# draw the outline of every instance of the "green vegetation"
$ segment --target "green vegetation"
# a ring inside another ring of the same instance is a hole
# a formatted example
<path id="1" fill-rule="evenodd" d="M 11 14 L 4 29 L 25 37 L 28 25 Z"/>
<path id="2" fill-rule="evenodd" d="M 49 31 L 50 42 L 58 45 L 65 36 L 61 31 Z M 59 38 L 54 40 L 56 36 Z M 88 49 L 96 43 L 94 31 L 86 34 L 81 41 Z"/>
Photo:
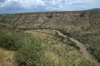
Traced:
<path id="1" fill-rule="evenodd" d="M 7 50 L 11 50 L 16 51 L 15 56 L 14 57 L 16 61 L 18 61 L 19 64 L 24 65 L 24 64 L 28 66 L 31 64 L 32 65 L 36 65 L 36 63 L 33 63 L 39 61 L 40 58 L 39 57 L 41 56 L 42 52 L 42 47 L 40 43 L 39 42 L 40 40 L 37 41 L 36 38 L 34 38 L 28 35 L 23 33 L 19 33 L 14 31 L 0 31 L 0 47 L 6 49 Z M 2 59 L 2 56 L 1 57 Z"/>
<path id="2" fill-rule="evenodd" d="M 87 33 L 79 36 L 74 36 L 74 38 L 75 38 L 84 44 L 87 45 L 87 49 L 98 62 L 100 62 L 100 37 L 99 39 L 100 33 L 99 32 L 95 32 L 93 33 L 89 33 L 91 34 Z"/>
<path id="3" fill-rule="evenodd" d="M 63 30 L 58 30 L 60 31 L 65 35 L 70 36 L 68 37 L 73 37 L 78 40 L 84 44 L 88 45 L 87 49 L 92 55 L 92 57 L 93 55 L 95 59 L 99 62 L 100 62 L 100 56 L 99 58 L 100 54 L 100 48 L 98 47 L 100 47 L 99 43 L 100 45 L 99 39 L 100 41 L 99 35 L 100 37 L 100 31 L 94 32 L 93 33 L 91 32 L 92 33 L 88 33 L 82 34 L 81 32 L 67 33 L 67 32 Z M 67 41 L 69 45 L 73 46 L 77 49 L 79 50 L 81 49 L 77 46 L 76 45 L 75 43 L 71 42 L 69 41 L 71 40 L 65 39 L 65 41 L 63 37 L 63 39 L 59 37 L 59 38 L 63 40 L 67 43 Z M 94 31 L 96 29 L 98 29 L 96 27 L 92 27 L 91 30 L 92 29 L 92 32 L 93 30 L 93 29 L 92 28 L 95 28 Z M 86 28 L 89 29 L 88 32 L 90 29 L 90 28 Z"/>
<path id="4" fill-rule="evenodd" d="M 18 50 L 18 48 L 19 48 L 21 44 L 19 44 L 20 42 L 18 44 L 18 42 L 21 38 L 21 34 L 20 33 L 16 33 L 12 31 L 11 32 L 7 31 L 0 31 L 0 47 L 3 48 L 10 50 Z"/>
<path id="5" fill-rule="evenodd" d="M 56 43 L 54 41 L 51 41 L 55 43 L 54 44 L 48 43 L 48 41 L 43 39 L 36 37 L 26 34 L 13 31 L 0 31 L 1 35 L 0 33 L 1 37 L 0 35 L 0 43 L 1 41 L 0 45 L 1 45 L 0 47 L 3 48 L 10 50 L 12 50 L 16 52 L 14 56 L 14 59 L 18 62 L 19 66 L 25 65 L 23 66 L 72 66 L 74 65 L 79 66 L 83 66 L 85 65 L 90 66 L 94 64 L 92 63 L 80 56 L 80 54 L 78 54 L 76 50 L 72 49 L 70 52 L 70 47 L 68 50 L 67 46 L 65 47 L 62 46 L 62 44 Z M 66 43 L 67 41 L 68 40 L 64 40 L 62 41 Z M 58 42 L 57 39 L 56 41 Z M 45 39 L 47 39 L 46 37 Z M 53 39 L 52 37 L 51 39 Z M 49 41 L 50 42 L 50 39 Z M 2 59 L 2 56 L 1 57 Z"/>
<path id="6" fill-rule="evenodd" d="M 60 39 L 58 40 L 63 41 L 65 38 L 59 35 L 58 34 L 57 32 L 55 35 L 54 33 L 54 37 Z"/>
<path id="7" fill-rule="evenodd" d="M 75 43 L 68 39 L 64 39 L 63 42 L 66 43 L 71 46 L 78 50 L 80 50 L 80 46 L 79 48 Z"/>
<path id="8" fill-rule="evenodd" d="M 81 12 L 59 12 L 42 14 L 40 13 L 21 14 L 5 15 L 4 19 L 3 16 L 0 16 L 3 19 L 0 19 L 0 24 L 1 22 L 0 29 L 0 48 L 9 51 L 14 51 L 15 53 L 14 58 L 20 65 L 29 66 L 96 66 L 90 62 L 82 57 L 79 51 L 76 51 L 79 50 L 80 50 L 80 48 L 68 38 L 65 38 L 56 34 L 53 37 L 53 38 L 48 36 L 47 34 L 39 34 L 43 32 L 41 32 L 38 34 L 37 35 L 42 37 L 43 38 L 36 37 L 36 32 L 34 35 L 30 35 L 20 32 L 15 32 L 18 31 L 17 28 L 22 31 L 31 30 L 41 30 L 43 29 L 58 30 L 69 37 L 72 37 L 78 40 L 86 46 L 88 51 L 100 62 L 100 21 L 99 16 L 100 18 L 100 12 L 88 11 L 83 12 L 79 11 Z M 5 54 L 4 54 L 1 49 L 0 54 L 0 58 L 4 57 Z M 17 31 L 13 31 L 14 28 Z M 53 34 L 49 35 L 51 36 Z M 54 37 L 56 39 L 53 39 Z M 1 30 L 2 27 L 2 32 Z M 49 15 L 49 19 L 48 17 Z M 52 15 L 52 19 L 51 17 Z M 77 50 L 75 50 L 76 48 Z M 41 16 L 42 15 L 44 16 Z M 11 29 L 13 30 L 10 30 Z"/>
<path id="9" fill-rule="evenodd" d="M 65 35 L 69 36 L 70 37 L 71 37 L 73 36 L 74 35 L 68 32 L 66 32 L 66 31 L 61 29 L 61 31 L 59 28 L 59 31 Z"/>
<path id="10" fill-rule="evenodd" d="M 19 64 L 20 62 L 21 65 L 32 66 L 30 65 L 35 66 L 38 64 L 40 63 L 38 62 L 41 62 L 43 58 L 40 57 L 43 55 L 41 55 L 43 52 L 43 48 L 40 43 L 36 40 L 34 38 L 34 42 L 32 38 L 30 39 L 31 38 L 27 38 L 25 39 L 24 40 L 24 44 L 20 50 L 18 50 L 15 56 L 15 60 L 17 60 Z"/>
<path id="11" fill-rule="evenodd" d="M 61 36 L 56 33 L 56 34 L 53 36 L 57 38 L 62 42 L 69 45 L 70 46 L 74 47 L 75 49 L 80 50 L 80 47 L 79 47 L 73 42 L 68 38 L 65 38 Z M 65 34 L 66 34 L 66 33 L 65 32 Z"/>
<path id="12" fill-rule="evenodd" d="M 100 49 L 91 47 L 87 48 L 87 49 L 94 57 L 99 63 L 100 61 Z"/>

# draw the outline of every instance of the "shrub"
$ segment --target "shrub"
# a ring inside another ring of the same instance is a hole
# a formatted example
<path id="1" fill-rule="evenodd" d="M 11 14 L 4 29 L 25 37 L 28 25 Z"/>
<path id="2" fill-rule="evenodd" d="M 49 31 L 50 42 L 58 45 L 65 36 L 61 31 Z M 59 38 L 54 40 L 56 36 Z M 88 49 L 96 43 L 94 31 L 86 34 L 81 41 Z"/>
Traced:
<path id="1" fill-rule="evenodd" d="M 42 49 L 41 42 L 42 42 L 41 39 L 38 39 L 38 40 L 35 38 L 30 36 L 30 35 L 22 33 L 20 33 L 13 31 L 0 31 L 0 47 L 8 50 L 12 50 L 16 51 L 15 56 L 14 57 L 17 62 L 18 60 L 18 63 L 22 65 L 26 65 L 30 66 L 30 65 L 34 66 L 35 65 L 40 63 L 38 62 L 42 62 L 41 57 L 41 55 L 43 52 L 42 53 L 43 49 L 42 51 L 43 48 L 46 49 L 43 47 Z"/>
<path id="2" fill-rule="evenodd" d="M 98 62 L 100 62 L 100 56 L 99 58 L 100 54 L 100 50 L 97 50 L 91 47 L 90 46 L 87 50 L 91 53 Z"/>
<path id="3" fill-rule="evenodd" d="M 53 36 L 57 38 L 62 42 L 68 44 L 68 45 L 73 47 L 78 50 L 80 50 L 80 47 L 79 47 L 73 42 L 69 39 L 67 38 L 63 38 L 65 37 L 59 36 L 57 33 Z"/>
<path id="4" fill-rule="evenodd" d="M 57 32 L 55 35 L 54 33 L 54 37 L 60 39 L 58 40 L 63 41 L 65 38 L 59 35 L 58 34 Z"/>
<path id="5" fill-rule="evenodd" d="M 13 37 L 10 33 L 3 32 L 0 32 L 0 47 L 8 49 L 13 50 L 15 46 L 14 43 L 16 39 L 17 38 Z"/>
<path id="6" fill-rule="evenodd" d="M 80 50 L 80 46 L 79 48 L 75 43 L 70 40 L 68 41 L 68 45 L 69 45 L 73 47 L 78 50 Z"/>
<path id="7" fill-rule="evenodd" d="M 23 35 L 23 34 L 12 31 L 0 31 L 0 47 L 3 48 L 10 50 L 18 50 L 21 46 L 23 43 L 23 38 L 27 35 Z"/>
<path id="8" fill-rule="evenodd" d="M 33 65 L 31 66 L 36 66 L 37 63 L 38 65 L 40 61 L 41 63 L 41 56 L 43 52 L 42 53 L 43 50 L 41 49 L 43 49 L 40 43 L 38 43 L 40 42 L 35 39 L 33 40 L 32 38 L 30 41 L 30 38 L 26 38 L 25 40 L 24 38 L 24 45 L 22 45 L 22 49 L 21 47 L 16 53 L 15 56 L 15 60 L 19 62 L 19 64 L 29 66 Z"/>
<path id="9" fill-rule="evenodd" d="M 70 36 L 68 37 L 73 37 L 73 34 L 65 31 L 66 30 L 58 30 L 65 35 Z"/>

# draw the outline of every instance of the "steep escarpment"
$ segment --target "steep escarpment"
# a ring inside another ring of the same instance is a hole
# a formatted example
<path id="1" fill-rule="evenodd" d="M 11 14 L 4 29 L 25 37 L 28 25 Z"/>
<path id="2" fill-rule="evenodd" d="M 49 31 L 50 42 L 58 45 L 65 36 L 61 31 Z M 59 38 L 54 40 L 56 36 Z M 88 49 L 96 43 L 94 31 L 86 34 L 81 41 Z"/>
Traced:
<path id="1" fill-rule="evenodd" d="M 72 29 L 77 30 L 81 30 L 82 26 L 84 28 L 90 27 L 88 26 L 91 26 L 91 23 L 92 19 L 91 21 L 89 20 L 96 17 L 91 17 L 91 13 L 90 15 L 91 12 L 48 12 L 46 13 L 32 13 L 18 14 L 7 15 L 6 18 L 4 18 L 5 21 L 10 23 L 18 27 L 19 28 L 46 28 L 59 29 L 63 29 L 68 30 Z M 73 29 L 76 28 L 78 29 Z"/>
<path id="2" fill-rule="evenodd" d="M 18 27 L 19 28 L 46 28 L 59 29 L 63 29 L 69 31 L 73 29 L 75 31 L 82 31 L 80 30 L 85 29 L 92 26 L 96 26 L 98 25 L 99 27 L 100 23 L 99 20 L 100 22 L 99 16 L 100 18 L 100 12 L 96 11 L 98 12 L 94 12 L 90 11 L 91 12 L 54 12 L 38 13 L 29 13 L 17 14 L 7 15 L 6 18 L 4 18 L 5 21 L 10 23 Z"/>

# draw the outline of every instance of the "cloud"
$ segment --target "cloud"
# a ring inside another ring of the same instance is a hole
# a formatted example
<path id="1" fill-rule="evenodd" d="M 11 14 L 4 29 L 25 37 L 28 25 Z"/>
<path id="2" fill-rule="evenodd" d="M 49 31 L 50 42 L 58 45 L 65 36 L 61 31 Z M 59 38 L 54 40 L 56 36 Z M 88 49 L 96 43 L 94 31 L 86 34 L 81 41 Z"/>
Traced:
<path id="1" fill-rule="evenodd" d="M 0 0 L 0 10 L 3 9 L 7 9 L 5 10 L 10 9 L 12 9 L 14 11 L 15 10 L 19 10 L 17 9 L 21 10 L 25 10 L 23 9 L 27 10 L 31 11 L 29 10 L 34 11 L 64 11 L 77 10 L 81 10 L 95 8 L 100 8 L 100 4 L 99 6 L 100 2 L 100 0 Z"/>
<path id="2" fill-rule="evenodd" d="M 0 0 L 0 2 L 4 2 L 6 0 Z"/>

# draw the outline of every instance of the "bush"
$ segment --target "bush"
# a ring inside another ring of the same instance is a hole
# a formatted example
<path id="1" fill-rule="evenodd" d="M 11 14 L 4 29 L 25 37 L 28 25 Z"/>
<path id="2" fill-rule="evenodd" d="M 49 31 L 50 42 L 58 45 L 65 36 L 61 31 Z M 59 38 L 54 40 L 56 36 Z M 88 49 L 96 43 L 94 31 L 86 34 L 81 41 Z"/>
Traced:
<path id="1" fill-rule="evenodd" d="M 73 42 L 69 39 L 67 38 L 63 38 L 65 37 L 60 36 L 56 33 L 54 36 L 54 37 L 59 38 L 60 41 L 69 45 L 70 46 L 74 47 L 75 49 L 80 50 L 80 47 L 79 47 Z"/>
<path id="2" fill-rule="evenodd" d="M 70 36 L 68 37 L 73 37 L 73 34 L 65 31 L 66 30 L 58 30 L 65 35 Z"/>
<path id="3" fill-rule="evenodd" d="M 41 57 L 41 55 L 43 52 L 42 53 L 43 49 L 42 51 L 43 48 L 46 49 L 43 47 L 42 49 L 41 42 L 42 42 L 41 39 L 37 40 L 36 38 L 30 36 L 30 35 L 22 33 L 20 33 L 13 31 L 0 31 L 0 47 L 5 49 L 10 50 L 16 51 L 16 52 L 14 57 L 17 62 L 22 65 L 26 65 L 31 66 L 29 65 L 35 66 L 35 65 L 40 63 L 41 61 L 42 63 Z"/>
<path id="4" fill-rule="evenodd" d="M 24 35 L 23 34 L 12 31 L 0 31 L 0 47 L 3 48 L 10 50 L 18 50 L 21 46 L 23 44 L 23 40 L 22 39 L 26 36 Z"/>
<path id="5" fill-rule="evenodd" d="M 79 48 L 75 43 L 70 40 L 68 41 L 68 45 L 69 45 L 73 47 L 78 50 L 80 50 L 80 46 Z"/>
<path id="6" fill-rule="evenodd" d="M 100 50 L 97 50 L 91 47 L 90 46 L 87 50 L 91 53 L 98 62 L 100 62 L 100 56 L 99 58 L 100 54 Z"/>
<path id="7" fill-rule="evenodd" d="M 54 37 L 60 39 L 58 40 L 63 41 L 65 38 L 59 35 L 58 34 L 57 32 L 55 35 L 54 33 Z"/>
<path id="8" fill-rule="evenodd" d="M 15 46 L 14 43 L 15 45 L 14 41 L 15 43 L 16 38 L 11 35 L 10 33 L 4 32 L 0 32 L 0 47 L 8 49 L 13 50 Z"/>
<path id="9" fill-rule="evenodd" d="M 36 66 L 36 64 L 40 64 L 38 63 L 42 61 L 41 58 L 41 54 L 43 53 L 42 50 L 43 52 L 42 48 L 43 49 L 40 43 L 39 44 L 39 40 L 38 42 L 37 40 L 33 38 L 32 40 L 32 37 L 30 41 L 30 38 L 26 38 L 25 40 L 24 38 L 24 45 L 22 45 L 22 48 L 21 48 L 16 52 L 15 56 L 15 60 L 19 62 L 20 65 L 32 66 Z"/>

